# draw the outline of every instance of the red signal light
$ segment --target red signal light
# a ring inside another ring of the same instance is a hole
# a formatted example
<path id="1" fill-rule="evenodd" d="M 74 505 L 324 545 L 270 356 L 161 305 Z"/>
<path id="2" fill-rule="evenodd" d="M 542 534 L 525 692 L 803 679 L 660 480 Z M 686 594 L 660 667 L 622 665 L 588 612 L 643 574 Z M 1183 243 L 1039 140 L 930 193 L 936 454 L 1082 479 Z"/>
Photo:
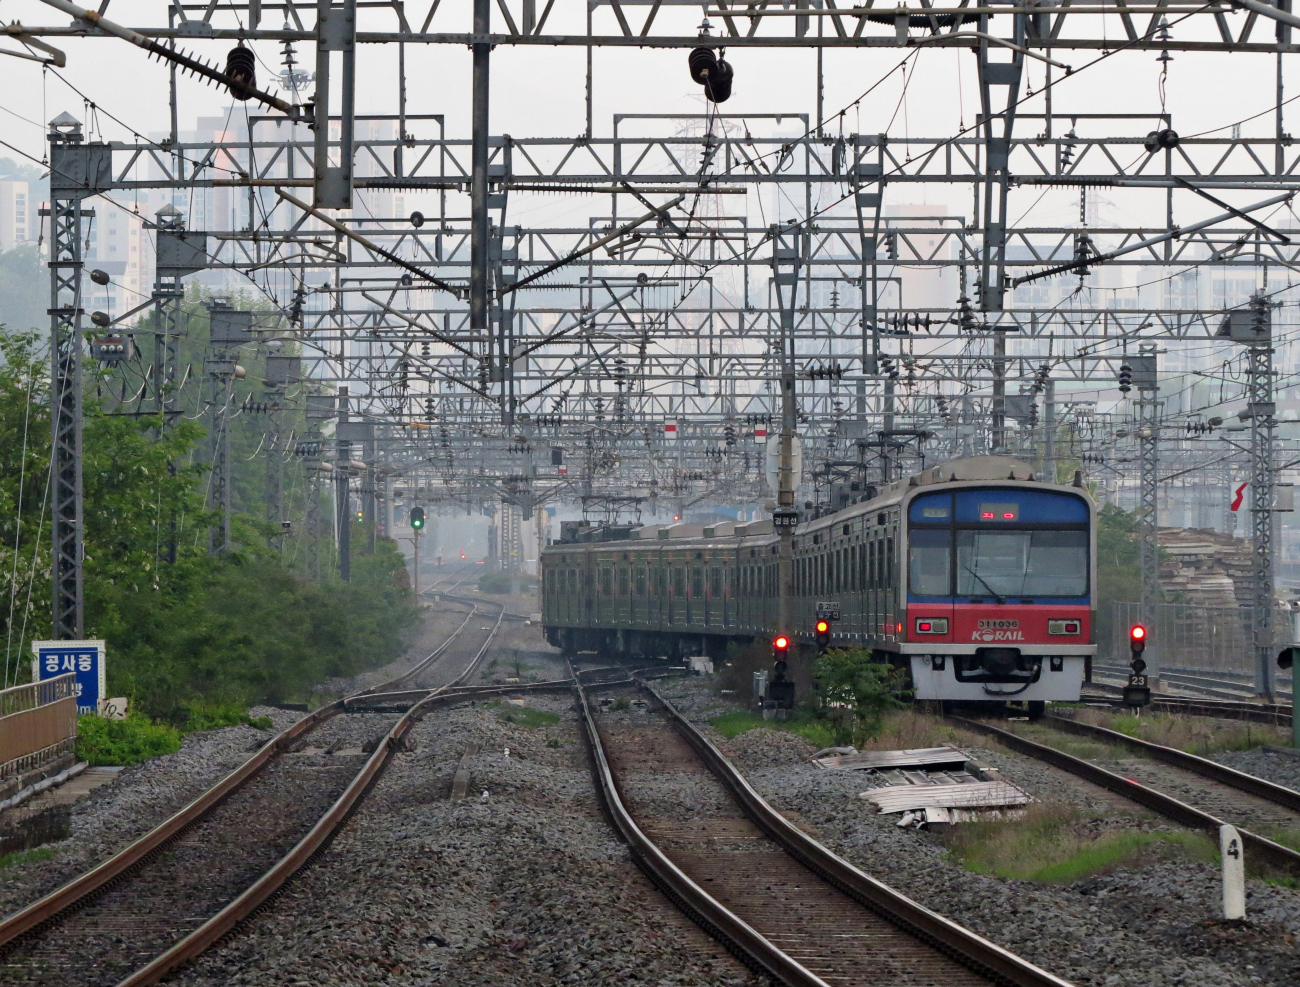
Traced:
<path id="1" fill-rule="evenodd" d="M 820 619 L 816 624 L 816 630 L 819 634 L 828 632 L 830 628 L 829 622 Z"/>
<path id="2" fill-rule="evenodd" d="M 1143 640 L 1146 635 L 1146 629 L 1141 625 L 1135 625 L 1131 630 L 1130 634 L 1133 640 Z"/>
<path id="3" fill-rule="evenodd" d="M 789 645 L 789 641 L 787 637 L 783 636 L 779 636 L 774 639 L 773 644 L 777 650 L 786 650 Z"/>

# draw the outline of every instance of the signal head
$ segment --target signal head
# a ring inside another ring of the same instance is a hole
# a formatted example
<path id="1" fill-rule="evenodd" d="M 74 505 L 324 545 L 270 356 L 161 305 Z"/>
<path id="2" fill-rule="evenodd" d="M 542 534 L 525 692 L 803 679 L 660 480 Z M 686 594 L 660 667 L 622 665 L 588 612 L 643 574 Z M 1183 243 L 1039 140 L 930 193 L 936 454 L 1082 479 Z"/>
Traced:
<path id="1" fill-rule="evenodd" d="M 1145 649 L 1147 633 L 1146 629 L 1143 625 L 1137 624 L 1132 627 L 1130 631 L 1130 648 L 1133 654 L 1141 654 Z"/>
<path id="2" fill-rule="evenodd" d="M 789 639 L 783 635 L 778 635 L 773 641 L 773 646 L 776 651 L 781 652 L 787 651 L 789 647 Z"/>

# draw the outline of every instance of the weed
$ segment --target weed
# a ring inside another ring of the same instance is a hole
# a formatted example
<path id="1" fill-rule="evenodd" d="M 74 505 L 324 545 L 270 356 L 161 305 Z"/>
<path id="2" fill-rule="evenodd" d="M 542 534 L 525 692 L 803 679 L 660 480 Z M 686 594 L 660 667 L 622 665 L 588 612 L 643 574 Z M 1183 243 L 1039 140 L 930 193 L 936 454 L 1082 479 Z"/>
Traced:
<path id="1" fill-rule="evenodd" d="M 554 713 L 538 710 L 527 707 L 513 707 L 509 708 L 502 708 L 498 713 L 498 721 L 529 728 L 554 725 L 559 722 L 559 716 Z"/>
<path id="2" fill-rule="evenodd" d="M 1129 714 L 1113 714 L 1090 708 L 1076 714 L 1081 721 L 1111 729 L 1129 736 L 1203 756 L 1222 751 L 1248 750 L 1263 744 L 1290 746 L 1290 729 L 1283 727 L 1170 713 L 1150 713 L 1140 716 Z"/>
<path id="3" fill-rule="evenodd" d="M 129 766 L 156 756 L 174 753 L 181 747 L 182 733 L 176 728 L 165 724 L 155 723 L 143 714 L 132 712 L 123 720 L 109 720 L 93 715 L 85 715 L 78 718 L 77 757 L 95 766 Z"/>
<path id="4" fill-rule="evenodd" d="M 835 733 L 830 724 L 805 711 L 795 710 L 786 720 L 766 720 L 758 713 L 748 710 L 734 710 L 708 720 L 710 724 L 727 739 L 731 739 L 750 730 L 758 728 L 783 730 L 799 736 L 817 748 L 829 747 L 835 744 Z"/>
<path id="5" fill-rule="evenodd" d="M 558 748 L 562 746 L 561 741 L 555 737 L 549 737 L 546 742 L 546 746 L 550 748 Z"/>
<path id="6" fill-rule="evenodd" d="M 630 707 L 629 699 L 620 697 L 611 703 L 611 710 L 616 711 L 627 711 Z"/>
<path id="7" fill-rule="evenodd" d="M 1047 802 L 1031 805 L 1020 820 L 963 823 L 952 831 L 950 854 L 968 870 L 999 877 L 1046 883 L 1069 884 L 1096 873 L 1158 857 L 1181 854 L 1204 860 L 1215 860 L 1216 848 L 1207 836 L 1185 830 L 1147 830 L 1116 827 L 1124 823 L 1088 817 L 1067 806 Z"/>
<path id="8" fill-rule="evenodd" d="M 197 702 L 182 704 L 186 718 L 181 728 L 183 732 L 189 732 L 227 727 L 244 724 L 260 729 L 269 729 L 274 725 L 270 717 L 251 718 L 240 706 Z"/>
<path id="9" fill-rule="evenodd" d="M 52 849 L 48 847 L 39 847 L 33 849 L 11 852 L 0 857 L 0 869 L 5 869 L 17 866 L 25 865 L 51 859 L 54 854 Z"/>

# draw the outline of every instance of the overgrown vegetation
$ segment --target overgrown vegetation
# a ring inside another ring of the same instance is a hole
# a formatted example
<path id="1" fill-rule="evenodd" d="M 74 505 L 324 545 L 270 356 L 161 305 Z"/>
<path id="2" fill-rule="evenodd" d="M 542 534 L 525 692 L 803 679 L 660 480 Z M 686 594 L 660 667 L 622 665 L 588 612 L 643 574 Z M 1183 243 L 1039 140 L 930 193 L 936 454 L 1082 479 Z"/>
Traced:
<path id="1" fill-rule="evenodd" d="M 1133 737 L 1201 756 L 1224 751 L 1248 750 L 1261 745 L 1290 746 L 1291 734 L 1289 728 L 1239 721 L 1218 720 L 1213 718 L 1180 715 L 1175 713 L 1149 712 L 1141 716 L 1130 714 L 1111 714 L 1101 710 L 1084 707 L 1075 716 L 1081 721 L 1113 730 Z"/>
<path id="2" fill-rule="evenodd" d="M 998 877 L 1048 883 L 1069 884 L 1091 875 L 1152 860 L 1182 855 L 1209 861 L 1217 860 L 1217 850 L 1209 837 L 1186 830 L 1151 830 L 1135 828 L 1131 821 L 1090 818 L 1065 805 L 1038 802 L 1027 807 L 1020 818 L 964 823 L 953 827 L 949 843 L 950 854 L 968 870 Z"/>
<path id="3" fill-rule="evenodd" d="M 53 849 L 46 846 L 12 852 L 0 856 L 0 870 L 26 865 L 51 859 L 53 855 Z"/>
<path id="4" fill-rule="evenodd" d="M 168 724 L 155 722 L 141 713 L 131 712 L 125 719 L 113 720 L 91 715 L 79 717 L 76 756 L 94 766 L 129 766 L 152 757 L 175 753 L 181 746 L 182 734 L 179 729 Z"/>
<path id="5" fill-rule="evenodd" d="M 829 722 L 839 743 L 857 745 L 880 733 L 884 713 L 902 707 L 899 697 L 903 681 L 901 673 L 891 666 L 874 660 L 870 650 L 838 650 L 832 649 L 819 657 L 813 668 L 818 693 L 815 708 L 818 714 Z"/>
<path id="6" fill-rule="evenodd" d="M 801 737 L 819 749 L 836 745 L 836 732 L 829 723 L 806 710 L 796 710 L 784 720 L 765 720 L 760 713 L 749 710 L 735 710 L 711 719 L 710 723 L 722 736 L 731 739 L 754 728 L 768 728 L 785 730 Z"/>
<path id="7" fill-rule="evenodd" d="M 205 506 L 208 471 L 205 433 L 199 422 L 205 401 L 198 383 L 182 389 L 180 419 L 163 429 L 159 420 L 118 414 L 110 396 L 120 384 L 88 362 L 85 401 L 84 452 L 85 634 L 108 641 L 108 695 L 128 697 L 136 715 L 123 726 L 104 727 L 86 719 L 87 750 L 120 743 L 148 745 L 161 743 L 167 728 L 200 729 L 247 720 L 244 711 L 251 704 L 308 699 L 315 684 L 375 667 L 398 653 L 417 613 L 396 543 L 370 537 L 363 524 L 353 527 L 351 582 L 335 579 L 327 548 L 320 571 L 308 572 L 300 522 L 289 536 L 265 520 L 266 454 L 258 455 L 265 424 L 252 414 L 231 419 L 233 551 L 209 555 L 209 528 L 218 520 Z M 36 335 L 0 329 L 0 563 L 12 606 L 0 607 L 0 627 L 7 641 L 4 684 L 26 681 L 30 641 L 50 635 L 48 486 L 50 433 L 48 359 Z M 260 394 L 266 348 L 248 345 L 240 353 L 249 380 L 236 382 L 235 405 Z M 192 304 L 188 336 L 182 340 L 181 360 L 201 367 L 207 314 Z M 284 465 L 285 510 L 301 518 L 306 487 L 302 465 L 291 460 Z M 301 411 L 285 412 L 281 429 L 302 428 Z M 141 729 L 151 718 L 167 725 L 157 736 Z"/>
<path id="8" fill-rule="evenodd" d="M 498 711 L 497 716 L 499 721 L 526 728 L 534 728 L 555 725 L 560 721 L 557 714 L 528 707 L 505 706 Z"/>

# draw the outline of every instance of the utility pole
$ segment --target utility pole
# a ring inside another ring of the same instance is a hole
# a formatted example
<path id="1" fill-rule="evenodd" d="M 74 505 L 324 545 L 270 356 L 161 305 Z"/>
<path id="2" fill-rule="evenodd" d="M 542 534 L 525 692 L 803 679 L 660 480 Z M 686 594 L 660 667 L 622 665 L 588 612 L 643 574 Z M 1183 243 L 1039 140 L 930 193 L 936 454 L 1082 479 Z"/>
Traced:
<path id="1" fill-rule="evenodd" d="M 1138 356 L 1127 358 L 1132 374 L 1132 383 L 1139 391 L 1137 436 L 1139 444 L 1140 473 L 1138 515 L 1141 604 L 1142 620 L 1149 630 L 1155 626 L 1159 597 L 1158 496 L 1159 435 L 1158 366 L 1155 346 L 1143 345 Z M 1159 658 L 1162 635 L 1157 633 L 1151 636 L 1145 650 L 1148 680 L 1152 688 L 1159 688 Z"/>
<path id="2" fill-rule="evenodd" d="M 339 574 L 342 581 L 350 581 L 350 530 L 351 526 L 349 490 L 351 455 L 351 443 L 340 437 L 337 441 L 337 453 L 335 475 L 335 508 L 339 557 Z M 346 434 L 344 427 L 349 421 L 349 388 L 341 385 L 338 394 L 338 428 Z"/>
<path id="3" fill-rule="evenodd" d="M 506 368 L 494 364 L 489 315 L 489 253 L 490 225 L 488 203 L 489 103 L 490 96 L 489 75 L 491 44 L 484 41 L 472 44 L 472 90 L 470 268 L 469 312 L 471 333 L 485 340 L 484 358 L 490 380 L 502 380 Z M 473 0 L 473 35 L 486 40 L 490 32 L 491 0 Z"/>
<path id="4" fill-rule="evenodd" d="M 1250 465 L 1249 486 L 1251 501 L 1252 547 L 1252 646 L 1256 694 L 1263 700 L 1272 702 L 1274 693 L 1273 682 L 1274 637 L 1273 630 L 1274 588 L 1272 554 L 1274 499 L 1274 475 L 1273 448 L 1276 408 L 1273 391 L 1271 304 L 1261 292 L 1252 297 L 1248 308 L 1229 312 L 1216 335 L 1247 346 L 1247 406 L 1243 416 L 1250 421 Z"/>
<path id="5" fill-rule="evenodd" d="M 107 145 L 83 143 L 81 123 L 65 112 L 50 122 L 50 271 L 51 362 L 52 628 L 54 640 L 79 640 L 84 632 L 83 595 L 84 521 L 82 471 L 83 444 L 81 291 L 83 234 L 82 229 L 82 199 L 96 191 L 110 163 Z"/>
<path id="6" fill-rule="evenodd" d="M 775 341 L 780 370 L 781 429 L 778 440 L 777 509 L 774 513 L 774 526 L 779 535 L 777 586 L 778 593 L 777 632 L 788 636 L 793 632 L 793 538 L 798 519 L 795 501 L 798 479 L 795 475 L 795 445 L 797 441 L 796 365 L 794 347 L 794 327 L 797 289 L 802 256 L 806 256 L 803 241 L 806 236 L 796 227 L 773 226 L 773 285 L 778 305 L 780 322 Z"/>

